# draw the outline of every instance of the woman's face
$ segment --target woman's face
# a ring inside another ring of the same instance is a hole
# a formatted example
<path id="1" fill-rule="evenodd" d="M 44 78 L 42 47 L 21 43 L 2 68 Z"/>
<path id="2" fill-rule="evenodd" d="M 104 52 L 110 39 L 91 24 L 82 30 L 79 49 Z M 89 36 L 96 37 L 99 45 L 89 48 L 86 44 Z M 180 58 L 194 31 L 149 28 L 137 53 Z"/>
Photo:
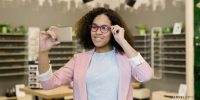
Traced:
<path id="1" fill-rule="evenodd" d="M 108 51 L 112 49 L 110 42 L 111 36 L 112 34 L 110 30 L 111 24 L 111 22 L 107 16 L 103 14 L 99 15 L 95 17 L 91 26 L 91 37 L 94 44 L 96 48 L 97 53 L 98 51 L 100 52 L 104 52 Z"/>

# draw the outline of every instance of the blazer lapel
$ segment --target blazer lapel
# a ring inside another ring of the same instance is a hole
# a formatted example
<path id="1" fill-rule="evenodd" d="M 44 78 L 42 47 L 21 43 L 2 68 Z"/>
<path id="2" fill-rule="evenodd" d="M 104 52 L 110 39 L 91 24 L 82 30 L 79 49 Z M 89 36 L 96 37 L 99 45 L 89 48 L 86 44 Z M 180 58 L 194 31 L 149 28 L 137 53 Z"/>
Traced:
<path id="1" fill-rule="evenodd" d="M 87 70 L 91 60 L 92 56 L 94 52 L 94 49 L 88 52 L 84 55 L 84 59 L 80 59 L 84 61 L 80 61 L 84 63 L 81 63 L 81 67 L 83 67 L 81 71 L 83 71 L 79 74 L 82 76 L 80 76 L 82 81 L 81 81 L 80 85 L 82 86 L 80 89 L 80 91 L 82 91 L 80 95 L 81 95 L 81 100 L 87 100 L 87 93 L 86 80 L 86 76 Z"/>
<path id="2" fill-rule="evenodd" d="M 131 69 L 129 64 L 126 58 L 125 60 L 124 57 L 120 54 L 118 52 L 116 56 L 119 68 L 119 83 L 118 96 L 118 100 L 126 100 L 127 98 L 129 88 L 131 79 Z"/>

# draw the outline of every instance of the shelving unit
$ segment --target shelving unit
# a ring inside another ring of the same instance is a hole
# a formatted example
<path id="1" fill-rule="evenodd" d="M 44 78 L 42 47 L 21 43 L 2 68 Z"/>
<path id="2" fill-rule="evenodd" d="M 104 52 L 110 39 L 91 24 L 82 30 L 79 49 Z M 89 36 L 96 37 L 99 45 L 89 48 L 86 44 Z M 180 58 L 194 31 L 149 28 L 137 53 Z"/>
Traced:
<path id="1" fill-rule="evenodd" d="M 135 34 L 134 36 L 133 34 L 134 47 L 139 53 L 140 51 L 140 53 L 149 64 L 151 64 L 150 58 L 151 56 L 151 35 L 149 34 L 143 35 L 139 35 Z"/>
<path id="2" fill-rule="evenodd" d="M 134 35 L 133 38 L 134 42 L 134 46 L 137 51 L 141 53 L 141 54 L 145 59 L 152 67 L 154 71 L 154 77 L 155 79 L 159 79 L 162 78 L 162 74 L 170 74 L 185 75 L 185 66 L 186 62 L 185 55 L 185 34 L 181 33 L 183 34 L 171 34 L 165 35 L 153 36 L 153 34 L 148 34 L 143 36 L 141 35 Z"/>
<path id="3" fill-rule="evenodd" d="M 161 65 L 163 68 L 162 72 L 168 74 L 176 74 L 185 75 L 185 66 L 186 62 L 185 55 L 185 34 L 181 33 L 183 34 L 174 34 L 166 35 L 162 35 L 161 39 L 161 43 L 163 44 L 161 47 L 161 51 L 162 61 Z"/>
<path id="4" fill-rule="evenodd" d="M 151 51 L 152 57 L 151 56 L 151 61 L 154 71 L 154 77 L 155 79 L 159 79 L 162 78 L 162 72 L 161 71 L 163 70 L 161 66 L 162 66 L 163 58 L 161 51 L 162 51 L 162 45 L 161 38 L 159 37 L 152 37 L 151 43 L 152 43 Z"/>
<path id="5" fill-rule="evenodd" d="M 27 75 L 26 69 L 27 67 L 27 44 L 26 46 L 27 40 L 26 35 L 22 34 L 14 33 L 10 33 L 4 34 L 0 33 L 0 77 L 13 76 L 20 76 Z"/>
<path id="6" fill-rule="evenodd" d="M 63 66 L 70 60 L 77 51 L 77 42 L 78 41 L 74 40 L 70 42 L 62 42 L 58 45 L 52 48 L 49 54 L 50 64 L 52 65 L 52 69 L 55 70 Z"/>

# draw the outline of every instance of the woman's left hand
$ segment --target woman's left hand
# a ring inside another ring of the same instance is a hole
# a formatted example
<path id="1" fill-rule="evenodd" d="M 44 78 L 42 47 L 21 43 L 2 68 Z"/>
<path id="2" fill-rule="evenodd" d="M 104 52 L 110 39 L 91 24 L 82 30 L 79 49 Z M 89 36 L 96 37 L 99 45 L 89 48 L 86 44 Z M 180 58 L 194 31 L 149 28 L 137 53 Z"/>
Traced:
<path id="1" fill-rule="evenodd" d="M 111 26 L 111 31 L 113 35 L 115 40 L 116 40 L 120 45 L 122 41 L 123 42 L 125 40 L 124 35 L 125 31 L 124 28 L 123 28 L 118 25 L 113 25 L 115 26 Z"/>

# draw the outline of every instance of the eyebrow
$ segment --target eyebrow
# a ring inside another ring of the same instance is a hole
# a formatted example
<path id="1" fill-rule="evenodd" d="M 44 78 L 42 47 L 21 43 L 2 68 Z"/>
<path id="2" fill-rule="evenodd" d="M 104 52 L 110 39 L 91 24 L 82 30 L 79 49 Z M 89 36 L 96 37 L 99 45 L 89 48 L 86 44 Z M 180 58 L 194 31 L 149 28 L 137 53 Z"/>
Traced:
<path id="1" fill-rule="evenodd" d="M 99 26 L 104 26 L 102 25 L 112 26 L 110 25 L 105 24 L 101 25 L 98 25 L 95 23 L 91 23 L 96 25 Z"/>

